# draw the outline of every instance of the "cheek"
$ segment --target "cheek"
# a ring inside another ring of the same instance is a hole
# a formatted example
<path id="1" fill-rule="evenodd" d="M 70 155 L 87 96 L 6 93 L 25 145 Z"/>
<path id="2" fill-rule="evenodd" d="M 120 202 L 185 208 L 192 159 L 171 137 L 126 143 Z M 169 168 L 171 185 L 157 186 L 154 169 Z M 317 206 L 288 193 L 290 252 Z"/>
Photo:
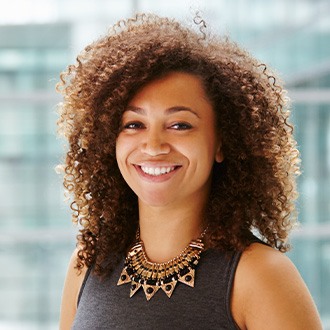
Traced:
<path id="1" fill-rule="evenodd" d="M 125 161 L 126 156 L 127 152 L 127 143 L 126 143 L 123 141 L 125 140 L 120 137 L 118 137 L 116 143 L 116 157 L 118 165 L 121 171 L 122 171 L 121 164 L 123 164 Z"/>
<path id="2" fill-rule="evenodd" d="M 205 136 L 202 138 L 195 139 L 183 146 L 182 144 L 180 151 L 178 148 L 178 151 L 184 155 L 188 159 L 190 164 L 193 171 L 203 171 L 198 174 L 200 175 L 207 175 L 207 173 L 212 167 L 214 162 L 215 156 L 215 151 L 214 153 L 215 146 L 212 140 L 209 140 L 209 136 Z"/>
<path id="3" fill-rule="evenodd" d="M 197 141 L 195 145 L 197 147 L 198 145 L 198 150 L 201 155 L 203 155 L 203 160 L 208 161 L 212 159 L 214 159 L 216 146 L 215 139 L 215 135 L 210 129 L 210 131 L 205 133 L 198 143 Z"/>
<path id="4" fill-rule="evenodd" d="M 131 137 L 123 136 L 119 135 L 116 142 L 116 158 L 119 169 L 122 175 L 125 179 L 125 181 L 130 170 L 130 159 L 131 161 L 133 156 L 136 152 L 136 139 Z"/>

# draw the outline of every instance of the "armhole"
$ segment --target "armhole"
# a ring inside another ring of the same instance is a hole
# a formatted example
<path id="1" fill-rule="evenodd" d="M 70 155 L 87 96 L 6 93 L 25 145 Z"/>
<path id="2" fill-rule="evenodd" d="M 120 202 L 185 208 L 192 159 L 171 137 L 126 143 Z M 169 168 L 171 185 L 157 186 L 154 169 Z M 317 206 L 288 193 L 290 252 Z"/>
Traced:
<path id="1" fill-rule="evenodd" d="M 235 252 L 232 257 L 229 264 L 228 279 L 227 286 L 227 290 L 225 300 L 226 298 L 225 305 L 226 303 L 227 316 L 229 321 L 236 329 L 240 329 L 236 323 L 233 317 L 231 310 L 231 300 L 232 296 L 233 284 L 237 267 L 239 262 L 242 255 L 241 251 L 237 252 Z"/>
<path id="2" fill-rule="evenodd" d="M 238 251 L 233 254 L 229 264 L 228 279 L 227 283 L 226 302 L 227 317 L 228 317 L 230 323 L 236 327 L 239 330 L 240 328 L 235 321 L 232 314 L 231 307 L 231 303 L 233 287 L 234 280 L 237 268 L 243 252 L 242 251 Z M 256 243 L 262 244 L 267 246 L 271 246 L 254 235 L 251 235 L 251 238 L 250 245 Z"/>
<path id="3" fill-rule="evenodd" d="M 93 267 L 89 267 L 86 272 L 84 278 L 84 279 L 80 288 L 78 297 L 77 302 L 77 308 L 78 308 L 85 286 L 90 274 Z"/>

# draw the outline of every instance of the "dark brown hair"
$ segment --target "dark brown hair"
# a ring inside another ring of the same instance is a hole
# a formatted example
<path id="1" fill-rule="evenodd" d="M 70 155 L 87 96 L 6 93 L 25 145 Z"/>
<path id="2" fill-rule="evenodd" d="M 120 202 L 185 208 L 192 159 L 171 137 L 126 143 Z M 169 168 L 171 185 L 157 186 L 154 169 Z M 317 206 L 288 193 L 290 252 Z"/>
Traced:
<path id="1" fill-rule="evenodd" d="M 137 90 L 147 83 L 172 71 L 180 71 L 194 74 L 200 78 L 213 105 L 217 120 L 217 127 L 221 133 L 225 160 L 220 164 L 214 164 L 212 186 L 206 217 L 208 229 L 205 239 L 209 247 L 223 249 L 244 249 L 249 243 L 248 233 L 252 230 L 257 232 L 267 243 L 283 252 L 287 250 L 286 238 L 294 220 L 295 178 L 299 171 L 299 156 L 288 119 L 289 113 L 284 92 L 268 69 L 234 43 L 225 38 L 206 35 L 204 21 L 195 19 L 197 30 L 185 27 L 175 20 L 142 14 L 132 19 L 118 22 L 107 35 L 88 46 L 77 58 L 77 63 L 61 74 L 61 80 L 57 88 L 64 98 L 60 106 L 59 130 L 69 141 L 65 162 L 64 186 L 72 195 L 73 220 L 81 225 L 78 237 L 79 256 L 77 268 L 94 264 L 96 273 L 103 274 L 110 270 L 123 255 L 134 238 L 138 225 L 137 198 L 122 177 L 117 165 L 115 153 L 116 139 L 120 131 L 121 118 L 127 104 Z"/>

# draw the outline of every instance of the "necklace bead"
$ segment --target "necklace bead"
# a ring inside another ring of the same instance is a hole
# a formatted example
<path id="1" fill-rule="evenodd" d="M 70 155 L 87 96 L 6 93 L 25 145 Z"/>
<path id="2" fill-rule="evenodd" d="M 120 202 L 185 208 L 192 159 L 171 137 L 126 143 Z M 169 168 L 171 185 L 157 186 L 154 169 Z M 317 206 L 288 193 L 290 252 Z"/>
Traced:
<path id="1" fill-rule="evenodd" d="M 204 250 L 204 245 L 201 238 L 191 241 L 189 245 L 176 257 L 165 263 L 154 263 L 147 259 L 143 242 L 139 239 L 139 235 L 136 236 L 138 240 L 129 251 L 126 258 L 123 270 L 118 281 L 117 285 L 129 283 L 131 284 L 130 298 L 138 291 L 140 287 L 143 287 L 147 300 L 150 300 L 160 287 L 166 294 L 170 298 L 178 282 L 194 287 L 195 271 L 199 261 L 201 252 Z"/>

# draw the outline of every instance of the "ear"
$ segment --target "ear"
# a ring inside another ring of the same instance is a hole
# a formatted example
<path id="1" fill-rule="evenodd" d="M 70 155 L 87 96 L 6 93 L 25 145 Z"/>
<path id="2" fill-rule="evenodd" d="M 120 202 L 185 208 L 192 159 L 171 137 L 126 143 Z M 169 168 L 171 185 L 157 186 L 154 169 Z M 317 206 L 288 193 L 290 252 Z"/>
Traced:
<path id="1" fill-rule="evenodd" d="M 220 139 L 215 155 L 215 160 L 217 163 L 221 163 L 224 159 L 224 156 L 222 150 L 222 142 Z"/>

